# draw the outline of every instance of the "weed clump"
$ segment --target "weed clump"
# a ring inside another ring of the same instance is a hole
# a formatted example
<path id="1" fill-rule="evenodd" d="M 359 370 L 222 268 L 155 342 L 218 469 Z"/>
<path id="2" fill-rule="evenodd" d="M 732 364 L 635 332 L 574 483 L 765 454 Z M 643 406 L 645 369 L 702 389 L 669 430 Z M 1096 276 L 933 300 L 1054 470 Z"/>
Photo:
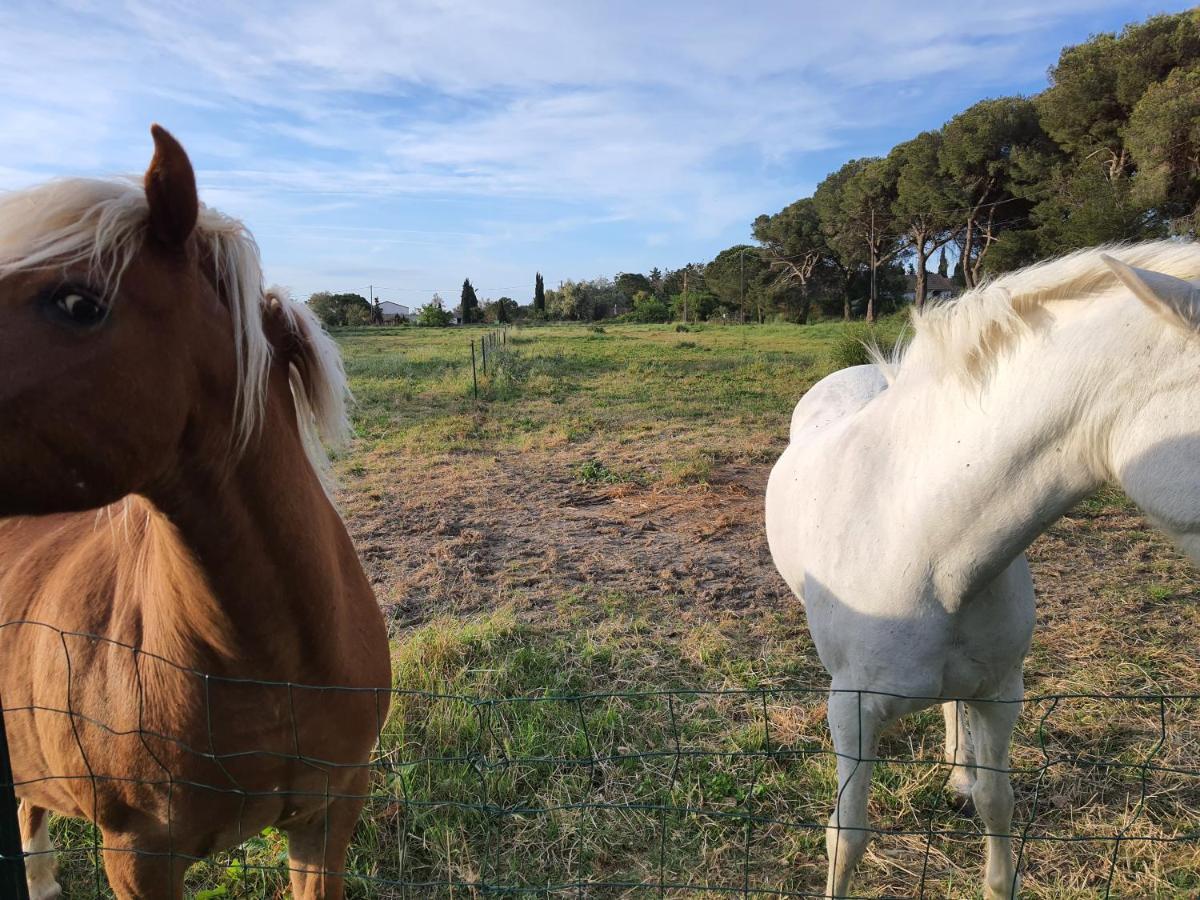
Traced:
<path id="1" fill-rule="evenodd" d="M 578 481 L 587 484 L 613 484 L 621 481 L 621 477 L 607 467 L 602 461 L 593 459 L 585 462 L 578 466 L 575 473 Z"/>

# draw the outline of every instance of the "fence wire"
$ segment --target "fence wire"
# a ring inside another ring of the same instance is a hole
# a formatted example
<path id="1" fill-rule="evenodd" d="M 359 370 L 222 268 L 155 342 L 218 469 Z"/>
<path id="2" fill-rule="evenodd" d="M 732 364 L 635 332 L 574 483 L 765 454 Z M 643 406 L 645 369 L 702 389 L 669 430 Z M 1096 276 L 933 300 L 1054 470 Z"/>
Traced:
<path id="1" fill-rule="evenodd" d="M 57 820 L 53 830 L 66 897 L 112 897 L 101 863 L 106 852 L 166 856 L 198 863 L 188 874 L 188 893 L 198 898 L 276 896 L 285 892 L 289 870 L 286 835 L 241 820 L 262 799 L 365 802 L 343 875 L 349 897 L 501 896 L 624 897 L 823 897 L 826 823 L 838 786 L 823 716 L 826 687 L 773 685 L 759 688 L 636 690 L 493 698 L 438 691 L 375 691 L 209 676 L 99 636 L 62 631 L 23 621 L 4 626 L 57 630 L 70 675 L 60 703 L 5 701 L 4 718 L 13 747 L 29 746 L 31 724 L 66 719 L 83 766 L 71 772 L 41 772 L 14 751 L 16 794 L 37 793 L 43 781 L 86 783 L 96 805 L 106 783 L 135 782 L 164 803 L 168 832 L 190 799 L 202 794 L 232 798 L 240 846 L 209 860 L 182 851 L 106 844 L 100 831 L 77 820 Z M 1018 803 L 1011 831 L 1021 876 L 1043 896 L 1195 896 L 1200 887 L 1200 694 L 1034 694 L 1026 697 L 1010 770 Z M 940 715 L 905 719 L 879 743 L 872 794 L 873 852 L 854 882 L 862 897 L 936 897 L 974 894 L 981 883 L 985 832 L 977 819 L 957 808 L 946 789 L 952 771 L 941 756 Z M 365 695 L 391 703 L 376 749 L 366 764 L 340 763 L 303 750 L 315 740 L 302 723 L 315 704 Z M 136 673 L 137 721 L 75 704 L 86 673 L 70 665 L 81 644 L 128 655 Z M 179 734 L 147 727 L 143 707 L 151 663 L 190 681 L 207 703 L 201 731 Z M 288 746 L 241 737 L 231 744 L 218 697 L 229 690 L 262 692 L 274 708 L 273 734 L 287 732 Z M 232 772 L 250 759 L 287 779 L 303 766 L 317 786 L 287 791 L 241 785 Z M 134 739 L 161 771 L 157 777 L 123 771 L 110 750 Z M 166 747 L 229 776 L 199 781 L 172 769 Z M 370 788 L 361 794 L 330 788 L 339 772 L 370 771 Z"/>

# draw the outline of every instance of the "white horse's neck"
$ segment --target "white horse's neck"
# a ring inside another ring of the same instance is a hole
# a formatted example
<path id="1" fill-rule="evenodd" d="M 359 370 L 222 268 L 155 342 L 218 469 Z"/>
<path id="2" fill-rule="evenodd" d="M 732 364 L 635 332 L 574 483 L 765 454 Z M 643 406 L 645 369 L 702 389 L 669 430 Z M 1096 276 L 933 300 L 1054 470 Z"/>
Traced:
<path id="1" fill-rule="evenodd" d="M 1068 508 L 1118 472 L 1114 446 L 1128 425 L 1129 412 L 1147 393 L 1147 370 L 1181 340 L 1130 302 L 1111 300 L 1049 303 L 1042 326 L 1021 338 L 995 362 L 995 368 L 980 386 L 933 367 L 902 368 L 898 382 L 864 413 L 886 418 L 877 432 L 889 442 L 877 460 L 889 473 L 882 483 L 895 486 L 899 520 L 890 524 L 929 553 L 934 576 L 948 596 L 966 597 L 997 574 Z M 890 445 L 901 434 L 904 446 Z"/>

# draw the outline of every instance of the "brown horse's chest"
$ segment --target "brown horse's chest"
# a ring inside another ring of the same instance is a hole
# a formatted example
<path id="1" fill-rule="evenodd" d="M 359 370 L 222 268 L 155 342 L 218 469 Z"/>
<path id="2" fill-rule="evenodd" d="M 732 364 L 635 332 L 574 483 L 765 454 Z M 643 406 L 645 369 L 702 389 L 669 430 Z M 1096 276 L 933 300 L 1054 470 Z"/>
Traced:
<path id="1" fill-rule="evenodd" d="M 162 663 L 129 647 L 56 635 L 40 641 L 35 652 L 46 669 L 33 683 L 32 694 L 19 700 L 27 713 L 10 709 L 7 716 L 17 778 L 30 786 L 21 793 L 37 804 L 64 814 L 92 818 L 96 810 L 102 827 L 117 831 L 158 832 L 189 844 L 197 856 L 241 841 L 268 825 L 283 825 L 324 808 L 330 794 L 345 793 L 365 765 L 363 751 L 373 743 L 387 706 L 377 709 L 375 692 L 217 678 Z M 58 778 L 67 771 L 89 773 L 87 778 Z"/>

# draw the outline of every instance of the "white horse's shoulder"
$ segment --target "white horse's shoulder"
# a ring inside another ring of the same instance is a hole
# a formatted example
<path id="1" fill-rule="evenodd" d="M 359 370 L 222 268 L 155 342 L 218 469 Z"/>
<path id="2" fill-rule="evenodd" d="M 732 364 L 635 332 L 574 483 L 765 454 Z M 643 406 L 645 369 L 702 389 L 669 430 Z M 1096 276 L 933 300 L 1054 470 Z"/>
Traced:
<path id="1" fill-rule="evenodd" d="M 887 388 L 888 383 L 882 371 L 876 365 L 861 365 L 840 370 L 824 378 L 805 393 L 794 409 L 789 432 L 790 440 L 794 442 L 803 434 L 822 428 L 862 409 L 868 402 Z"/>

